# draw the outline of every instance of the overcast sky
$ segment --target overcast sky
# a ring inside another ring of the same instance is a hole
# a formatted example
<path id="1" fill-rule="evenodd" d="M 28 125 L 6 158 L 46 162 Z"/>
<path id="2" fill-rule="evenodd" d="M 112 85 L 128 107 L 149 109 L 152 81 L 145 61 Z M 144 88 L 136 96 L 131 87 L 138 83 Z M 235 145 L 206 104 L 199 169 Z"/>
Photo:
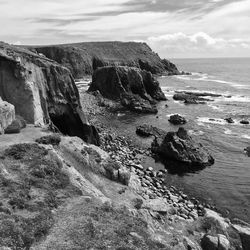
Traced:
<path id="1" fill-rule="evenodd" d="M 163 57 L 171 58 L 178 57 L 223 57 L 250 56 L 250 0 L 125 0 L 4 0 L 0 0 L 0 21 L 1 27 L 0 40 L 10 43 L 19 44 L 49 44 L 70 42 L 120 40 L 125 41 L 145 41 Z"/>

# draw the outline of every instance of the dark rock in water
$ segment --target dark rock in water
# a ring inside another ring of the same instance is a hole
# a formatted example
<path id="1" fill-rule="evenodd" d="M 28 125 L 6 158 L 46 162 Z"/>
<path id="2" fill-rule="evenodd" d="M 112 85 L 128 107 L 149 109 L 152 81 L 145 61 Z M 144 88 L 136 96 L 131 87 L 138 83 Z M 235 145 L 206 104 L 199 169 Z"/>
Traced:
<path id="1" fill-rule="evenodd" d="M 159 82 L 153 77 L 151 73 L 140 69 L 120 66 L 118 67 L 109 67 L 98 68 L 94 73 L 92 82 L 90 86 L 89 91 L 94 91 L 99 90 L 102 95 L 107 98 L 115 100 L 120 100 L 122 105 L 133 111 L 144 113 L 157 113 L 157 109 L 155 108 L 156 101 L 165 100 L 167 99 L 159 86 Z"/>
<path id="2" fill-rule="evenodd" d="M 246 120 L 241 120 L 240 123 L 246 125 L 248 125 L 250 122 Z"/>
<path id="3" fill-rule="evenodd" d="M 6 101 L 15 106 L 16 114 L 22 116 L 28 123 L 35 124 L 52 124 L 60 130 L 64 134 L 72 136 L 77 136 L 90 143 L 99 144 L 99 137 L 95 128 L 89 124 L 80 104 L 78 91 L 72 76 L 69 70 L 56 62 L 23 48 L 9 45 L 4 43 L 0 43 L 0 96 Z"/>
<path id="4" fill-rule="evenodd" d="M 187 122 L 185 118 L 177 114 L 173 115 L 171 115 L 169 121 L 171 123 L 175 125 L 182 125 L 187 123 L 185 122 Z"/>
<path id="5" fill-rule="evenodd" d="M 182 93 L 176 93 L 173 97 L 174 100 L 183 101 L 184 101 L 185 104 L 205 104 L 207 100 L 208 101 L 213 101 L 210 99 L 204 98 L 192 93 L 186 92 L 188 93 L 184 92 L 180 92 Z"/>
<path id="6" fill-rule="evenodd" d="M 123 66 L 136 67 L 144 70 L 149 71 L 153 74 L 166 74 L 171 75 L 180 73 L 174 64 L 165 59 L 162 60 L 157 54 L 153 52 L 149 46 L 145 43 L 133 42 L 87 42 L 85 43 L 66 44 L 62 45 L 28 47 L 29 49 L 43 54 L 47 57 L 58 62 L 59 63 L 70 69 L 71 72 L 75 78 L 81 78 L 85 75 L 92 75 L 97 68 L 105 66 Z"/>
<path id="7" fill-rule="evenodd" d="M 136 133 L 140 136 L 146 137 L 153 136 L 160 137 L 164 135 L 166 135 L 166 131 L 165 131 L 153 126 L 144 124 L 145 125 L 138 126 L 136 129 Z"/>
<path id="8" fill-rule="evenodd" d="M 208 152 L 201 144 L 195 141 L 189 136 L 184 128 L 179 128 L 178 132 L 168 132 L 166 136 L 162 139 L 163 138 L 156 138 L 151 147 L 152 151 L 157 154 L 164 158 L 180 162 L 189 165 L 187 166 L 202 167 L 209 166 L 214 164 L 214 160 L 212 156 Z"/>
<path id="9" fill-rule="evenodd" d="M 153 103 L 151 104 L 150 102 L 146 101 L 139 96 L 140 95 L 136 95 L 125 93 L 121 95 L 121 104 L 125 107 L 132 111 L 140 113 L 151 113 L 156 114 L 158 111 L 156 107 Z"/>
<path id="10" fill-rule="evenodd" d="M 234 121 L 230 116 L 229 118 L 225 118 L 225 122 L 226 121 L 231 124 L 235 122 Z"/>
<path id="11" fill-rule="evenodd" d="M 244 149 L 244 150 L 249 158 L 250 156 L 250 146 Z"/>

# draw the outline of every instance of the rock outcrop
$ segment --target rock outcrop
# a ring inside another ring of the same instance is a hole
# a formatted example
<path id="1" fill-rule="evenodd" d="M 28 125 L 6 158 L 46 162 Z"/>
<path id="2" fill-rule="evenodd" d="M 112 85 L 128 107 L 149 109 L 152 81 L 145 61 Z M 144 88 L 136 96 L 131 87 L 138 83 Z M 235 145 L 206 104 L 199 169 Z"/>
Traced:
<path id="1" fill-rule="evenodd" d="M 212 156 L 208 152 L 201 144 L 195 141 L 189 136 L 184 128 L 179 128 L 178 132 L 168 132 L 166 136 L 165 136 L 163 140 L 156 138 L 152 145 L 152 151 L 158 154 L 163 158 L 172 160 L 186 164 L 188 166 L 198 167 L 202 167 L 209 166 L 214 164 L 214 160 Z"/>
<path id="2" fill-rule="evenodd" d="M 174 114 L 176 115 L 171 115 L 169 121 L 171 123 L 175 125 L 181 125 L 186 124 L 187 120 L 186 122 L 186 119 L 178 114 Z"/>
<path id="3" fill-rule="evenodd" d="M 137 126 L 136 129 L 136 134 L 143 137 L 149 137 L 151 136 L 160 137 L 164 135 L 166 135 L 166 131 L 163 130 L 158 128 L 151 125 L 144 124 L 144 125 Z"/>
<path id="4" fill-rule="evenodd" d="M 0 134 L 4 133 L 4 130 L 12 123 L 15 118 L 15 109 L 13 105 L 7 102 L 2 100 L 1 95 L 0 98 Z"/>
<path id="5" fill-rule="evenodd" d="M 127 42 L 88 42 L 82 43 L 48 46 L 27 47 L 34 51 L 34 50 L 45 55 L 47 57 L 54 60 L 70 69 L 75 78 L 80 78 L 86 75 L 91 75 L 97 67 L 110 66 L 126 66 L 135 67 L 149 71 L 154 74 L 167 74 L 171 75 L 180 73 L 174 64 L 165 59 L 162 60 L 157 54 L 153 52 L 149 46 L 145 43 Z"/>
<path id="6" fill-rule="evenodd" d="M 159 85 L 158 81 L 154 78 L 150 72 L 143 70 L 122 66 L 115 67 L 111 66 L 107 66 L 98 69 L 94 72 L 92 82 L 90 86 L 89 91 L 99 91 L 105 97 L 114 100 L 120 100 L 122 105 L 126 107 L 130 110 L 143 113 L 157 113 L 157 110 L 155 106 L 156 101 L 167 100 Z"/>
<path id="7" fill-rule="evenodd" d="M 0 43 L 0 95 L 4 101 L 8 102 L 15 106 L 16 114 L 21 115 L 28 123 L 37 124 L 52 123 L 64 134 L 72 136 L 78 136 L 90 143 L 99 144 L 99 138 L 96 129 L 92 126 L 90 126 L 82 110 L 79 100 L 79 94 L 70 71 L 66 68 L 51 60 L 23 48 L 8 45 L 4 43 Z"/>

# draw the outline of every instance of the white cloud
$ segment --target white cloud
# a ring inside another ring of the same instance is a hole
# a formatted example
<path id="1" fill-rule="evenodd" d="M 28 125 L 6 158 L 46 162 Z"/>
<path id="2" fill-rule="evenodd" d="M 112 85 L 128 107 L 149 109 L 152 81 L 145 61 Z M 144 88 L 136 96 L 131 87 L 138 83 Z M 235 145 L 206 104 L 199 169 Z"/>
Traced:
<path id="1" fill-rule="evenodd" d="M 204 32 L 199 32 L 194 34 L 188 35 L 184 33 L 180 32 L 178 33 L 168 34 L 159 36 L 149 37 L 147 40 L 151 47 L 160 53 L 161 55 L 169 57 L 182 57 L 187 55 L 197 57 L 208 56 L 212 56 L 216 57 L 221 56 L 233 56 L 234 51 L 244 52 L 243 56 L 249 55 L 250 49 L 250 40 L 240 39 L 226 39 L 218 37 L 213 37 L 209 35 Z"/>

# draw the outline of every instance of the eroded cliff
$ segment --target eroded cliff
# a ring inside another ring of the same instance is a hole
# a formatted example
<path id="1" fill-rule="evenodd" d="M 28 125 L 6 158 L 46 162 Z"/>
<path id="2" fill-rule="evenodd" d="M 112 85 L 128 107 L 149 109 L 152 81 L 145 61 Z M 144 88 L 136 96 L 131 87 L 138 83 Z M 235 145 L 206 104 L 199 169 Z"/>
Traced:
<path id="1" fill-rule="evenodd" d="M 8 102 L 15 106 L 16 114 L 21 115 L 28 123 L 39 124 L 53 123 L 62 133 L 72 136 L 78 136 L 90 143 L 98 144 L 98 134 L 94 127 L 90 126 L 82 110 L 79 100 L 79 94 L 70 71 L 66 68 L 53 61 L 23 48 L 20 48 L 3 43 L 0 43 L 0 95 L 4 101 Z"/>
<path id="2" fill-rule="evenodd" d="M 70 69 L 75 78 L 80 78 L 85 75 L 89 75 L 93 73 L 93 71 L 99 67 L 106 66 L 130 66 L 135 67 L 149 71 L 154 74 L 180 74 L 176 66 L 172 63 L 165 59 L 162 60 L 157 54 L 153 52 L 149 46 L 145 43 L 129 42 L 87 42 L 85 43 L 80 43 L 60 45 L 30 47 L 28 48 L 43 54 L 47 57 L 54 60 Z"/>

